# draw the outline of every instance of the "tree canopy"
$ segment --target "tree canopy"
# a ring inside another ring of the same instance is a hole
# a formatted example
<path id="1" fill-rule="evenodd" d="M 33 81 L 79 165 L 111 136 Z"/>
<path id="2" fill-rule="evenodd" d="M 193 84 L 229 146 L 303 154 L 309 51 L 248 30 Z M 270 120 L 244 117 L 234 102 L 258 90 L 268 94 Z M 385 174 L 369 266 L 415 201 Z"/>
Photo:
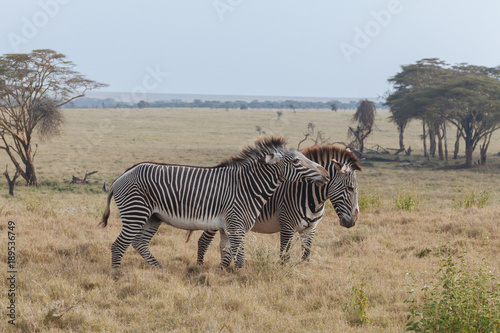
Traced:
<path id="1" fill-rule="evenodd" d="M 34 130 L 37 129 L 40 136 L 45 138 L 58 133 L 60 127 L 63 122 L 63 117 L 59 110 L 60 107 L 80 97 L 84 96 L 87 91 L 105 86 L 104 84 L 88 79 L 73 69 L 75 65 L 62 54 L 46 49 L 41 49 L 25 54 L 7 54 L 0 57 L 0 148 L 6 152 L 20 175 L 24 178 L 29 185 L 37 185 L 37 180 L 34 165 L 34 158 L 37 151 L 32 149 L 33 135 Z"/>
<path id="2" fill-rule="evenodd" d="M 402 70 L 388 81 L 394 84 L 394 90 L 387 98 L 386 105 L 390 106 L 391 120 L 396 123 L 400 132 L 400 146 L 403 146 L 402 136 L 407 123 L 413 119 L 420 119 L 423 123 L 423 130 L 424 150 L 426 154 L 426 137 L 429 136 L 431 146 L 429 154 L 433 155 L 433 140 L 436 136 L 439 141 L 438 145 L 440 156 L 442 158 L 442 143 L 444 143 L 447 158 L 447 145 L 446 124 L 451 123 L 457 127 L 457 143 L 454 147 L 458 147 L 458 139 L 462 138 L 465 142 L 466 167 L 472 166 L 472 154 L 479 143 L 481 147 L 481 164 L 486 164 L 486 152 L 493 132 L 500 128 L 500 69 L 462 64 L 451 66 L 438 59 L 423 59 L 415 64 L 402 66 Z"/>

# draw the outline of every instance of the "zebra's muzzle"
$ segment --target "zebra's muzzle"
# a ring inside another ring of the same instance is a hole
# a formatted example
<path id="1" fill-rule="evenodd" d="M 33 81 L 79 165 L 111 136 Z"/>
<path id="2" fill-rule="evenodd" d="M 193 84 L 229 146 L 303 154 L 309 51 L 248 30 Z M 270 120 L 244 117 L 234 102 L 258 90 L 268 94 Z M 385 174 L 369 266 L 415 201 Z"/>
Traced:
<path id="1" fill-rule="evenodd" d="M 350 216 L 346 214 L 343 214 L 341 218 L 340 216 L 340 225 L 347 228 L 349 228 L 354 227 L 359 215 L 359 213 L 358 209 L 355 209 L 354 214 L 353 214 Z"/>

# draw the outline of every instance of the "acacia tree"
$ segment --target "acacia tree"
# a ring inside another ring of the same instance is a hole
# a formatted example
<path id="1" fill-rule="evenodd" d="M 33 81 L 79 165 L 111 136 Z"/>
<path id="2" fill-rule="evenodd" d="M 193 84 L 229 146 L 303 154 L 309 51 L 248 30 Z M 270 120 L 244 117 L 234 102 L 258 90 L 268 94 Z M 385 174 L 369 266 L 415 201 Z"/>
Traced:
<path id="1" fill-rule="evenodd" d="M 486 161 L 486 155 L 493 132 L 500 129 L 500 81 L 495 74 L 489 73 L 485 69 L 483 73 L 462 68 L 461 72 L 457 71 L 454 78 L 449 78 L 445 82 L 414 91 L 406 94 L 405 98 L 415 109 L 438 110 L 447 110 L 439 112 L 444 115 L 445 119 L 456 126 L 460 135 L 465 142 L 465 165 L 470 168 L 473 164 L 473 153 L 479 144 L 480 150 L 480 164 L 484 165 Z"/>
<path id="2" fill-rule="evenodd" d="M 360 101 L 360 103 L 352 119 L 354 121 L 358 122 L 357 128 L 349 127 L 348 135 L 354 138 L 350 145 L 354 148 L 358 149 L 363 154 L 364 146 L 364 142 L 367 137 L 371 134 L 374 123 L 375 117 L 375 112 L 376 108 L 373 102 L 366 99 Z"/>
<path id="3" fill-rule="evenodd" d="M 483 75 L 467 75 L 440 87 L 439 91 L 445 99 L 446 98 L 453 107 L 449 119 L 457 128 L 465 142 L 465 150 L 466 166 L 471 168 L 473 159 L 473 152 L 479 144 L 480 150 L 480 165 L 486 165 L 486 155 L 491 139 L 493 132 L 500 129 L 500 82 L 498 79 Z"/>
<path id="4" fill-rule="evenodd" d="M 16 171 L 29 185 L 37 186 L 37 179 L 34 162 L 37 146 L 33 149 L 33 137 L 35 129 L 43 137 L 48 137 L 57 133 L 63 121 L 59 108 L 77 98 L 84 96 L 86 91 L 105 86 L 101 83 L 87 79 L 73 69 L 75 65 L 66 59 L 65 55 L 46 49 L 41 49 L 25 54 L 7 54 L 0 57 L 0 148 L 6 152 L 14 165 Z"/>
<path id="5" fill-rule="evenodd" d="M 437 146 L 436 141 L 437 136 L 440 142 L 439 146 L 440 158 L 443 159 L 442 140 L 444 141 L 446 151 L 446 126 L 443 115 L 436 116 L 436 109 L 432 110 L 420 105 L 419 108 L 415 108 L 414 100 L 408 100 L 408 94 L 438 83 L 443 82 L 450 73 L 445 62 L 436 58 L 427 58 L 418 61 L 414 64 L 402 66 L 402 71 L 387 80 L 394 86 L 394 91 L 387 97 L 385 105 L 388 105 L 392 114 L 390 120 L 394 122 L 398 127 L 400 139 L 400 149 L 404 150 L 404 131 L 409 121 L 413 119 L 418 119 L 422 120 L 422 136 L 424 148 L 424 156 L 428 157 L 426 141 L 429 137 L 429 155 L 434 156 Z"/>

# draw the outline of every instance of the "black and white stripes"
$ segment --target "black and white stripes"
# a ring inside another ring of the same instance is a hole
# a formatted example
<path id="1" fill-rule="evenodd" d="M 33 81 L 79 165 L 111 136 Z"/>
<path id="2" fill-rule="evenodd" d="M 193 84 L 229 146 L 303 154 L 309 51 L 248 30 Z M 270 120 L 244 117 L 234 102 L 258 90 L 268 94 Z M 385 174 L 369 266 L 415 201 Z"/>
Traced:
<path id="1" fill-rule="evenodd" d="M 296 181 L 307 180 L 323 184 L 328 181 L 326 170 L 297 151 L 284 148 L 285 141 L 280 138 L 270 138 L 257 141 L 256 146 L 244 149 L 238 155 L 227 160 L 214 167 L 202 167 L 149 163 L 141 163 L 130 168 L 112 184 L 108 197 L 108 204 L 103 216 L 102 225 L 106 226 L 109 215 L 109 205 L 112 195 L 118 207 L 123 225 L 121 233 L 111 247 L 112 257 L 112 267 L 119 267 L 123 256 L 130 243 L 151 266 L 160 265 L 149 251 L 149 243 L 162 222 L 187 230 L 216 230 L 221 232 L 221 267 L 227 267 L 234 256 L 238 254 L 236 265 L 240 267 L 244 265 L 243 250 L 243 238 L 245 233 L 252 228 L 261 209 L 283 180 Z"/>
<path id="2" fill-rule="evenodd" d="M 359 214 L 357 195 L 357 187 L 356 170 L 361 170 L 358 159 L 350 150 L 339 148 L 332 146 L 306 148 L 302 153 L 307 157 L 323 166 L 329 172 L 330 180 L 326 186 L 318 186 L 313 184 L 284 182 L 276 191 L 264 206 L 255 224 L 251 230 L 262 233 L 271 233 L 280 232 L 280 247 L 283 260 L 288 259 L 288 252 L 293 235 L 298 231 L 302 240 L 302 258 L 307 261 L 310 256 L 310 249 L 317 225 L 323 216 L 325 200 L 330 200 L 340 220 L 341 225 L 348 228 L 354 226 Z M 202 264 L 207 248 L 216 234 L 216 230 L 208 230 L 203 233 L 198 242 L 198 263 Z"/>

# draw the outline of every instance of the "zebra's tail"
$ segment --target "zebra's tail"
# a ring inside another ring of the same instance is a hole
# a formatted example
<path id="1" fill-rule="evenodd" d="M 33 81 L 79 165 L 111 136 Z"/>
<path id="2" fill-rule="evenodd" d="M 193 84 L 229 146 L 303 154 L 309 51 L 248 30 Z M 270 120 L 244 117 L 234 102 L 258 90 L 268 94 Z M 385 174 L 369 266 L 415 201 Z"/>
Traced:
<path id="1" fill-rule="evenodd" d="M 186 235 L 186 239 L 185 243 L 188 243 L 193 232 L 193 230 L 188 230 L 190 231 L 187 231 Z"/>
<path id="2" fill-rule="evenodd" d="M 110 204 L 113 193 L 113 189 L 111 188 L 108 194 L 106 207 L 102 217 L 101 223 L 100 221 L 99 225 L 103 228 L 105 228 L 107 226 L 109 215 L 110 217 Z"/>

